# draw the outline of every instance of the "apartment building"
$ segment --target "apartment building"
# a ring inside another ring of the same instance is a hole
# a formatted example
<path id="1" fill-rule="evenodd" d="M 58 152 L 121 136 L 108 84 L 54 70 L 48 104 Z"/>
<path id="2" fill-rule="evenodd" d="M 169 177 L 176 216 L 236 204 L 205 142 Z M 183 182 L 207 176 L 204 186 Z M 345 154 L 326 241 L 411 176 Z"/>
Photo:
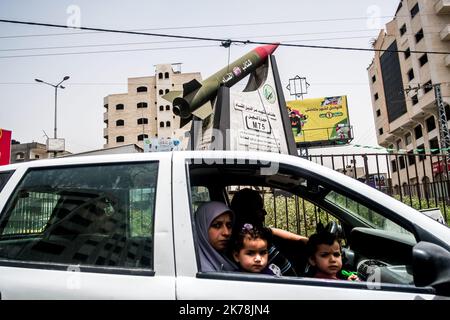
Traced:
<path id="1" fill-rule="evenodd" d="M 105 140 L 104 148 L 109 148 L 123 145 L 136 144 L 143 149 L 144 139 L 160 138 L 164 139 L 178 137 L 183 134 L 186 129 L 179 129 L 179 117 L 174 116 L 171 103 L 161 97 L 170 91 L 177 90 L 182 91 L 182 85 L 187 82 L 193 79 L 201 80 L 201 73 L 183 73 L 173 69 L 178 65 L 164 64 L 155 65 L 155 76 L 128 78 L 128 92 L 119 94 L 110 94 L 104 98 L 104 122 L 106 126 L 103 133 Z"/>
<path id="2" fill-rule="evenodd" d="M 394 189 L 413 185 L 426 184 L 434 180 L 443 170 L 436 170 L 438 157 L 413 156 L 414 153 L 439 153 L 440 139 L 438 110 L 433 85 L 441 84 L 442 97 L 446 107 L 447 119 L 450 119 L 450 55 L 430 53 L 434 52 L 450 52 L 450 0 L 401 0 L 394 17 L 386 26 L 386 30 L 381 30 L 373 45 L 375 49 L 390 50 L 375 52 L 373 60 L 368 69 L 373 111 L 378 142 L 383 147 L 407 152 L 409 154 L 390 156 L 390 170 Z"/>

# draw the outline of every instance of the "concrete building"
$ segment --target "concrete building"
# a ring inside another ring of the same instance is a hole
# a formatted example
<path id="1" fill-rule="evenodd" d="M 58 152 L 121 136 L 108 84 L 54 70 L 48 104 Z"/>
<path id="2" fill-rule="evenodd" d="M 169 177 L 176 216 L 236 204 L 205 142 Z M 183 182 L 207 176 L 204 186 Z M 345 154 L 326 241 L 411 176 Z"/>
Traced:
<path id="1" fill-rule="evenodd" d="M 447 119 L 450 119 L 450 109 L 448 105 L 450 97 L 450 55 L 429 53 L 432 52 L 450 52 L 450 0 L 401 0 L 395 14 L 395 18 L 386 25 L 386 30 L 381 30 L 373 45 L 375 49 L 389 50 L 375 53 L 373 61 L 368 68 L 368 72 L 377 137 L 379 145 L 396 150 L 405 150 L 410 154 L 390 157 L 393 188 L 417 184 L 427 184 L 439 174 L 433 168 L 432 162 L 438 161 L 436 157 L 413 156 L 412 153 L 424 153 L 434 149 L 433 153 L 439 153 L 440 142 L 438 109 L 432 84 L 441 84 L 442 95 L 447 108 Z"/>
<path id="2" fill-rule="evenodd" d="M 175 117 L 172 111 L 172 104 L 161 97 L 166 93 L 173 90 L 177 90 L 182 91 L 182 85 L 187 82 L 193 79 L 201 80 L 201 73 L 182 73 L 173 69 L 174 65 L 168 64 L 155 65 L 155 75 L 146 77 L 128 78 L 128 92 L 121 94 L 111 94 L 104 98 L 104 122 L 107 128 L 104 128 L 105 148 L 109 148 L 129 144 L 136 144 L 143 149 L 143 139 L 150 138 L 161 138 L 165 139 L 183 136 L 188 126 L 182 129 L 179 128 L 179 117 Z"/>
<path id="3" fill-rule="evenodd" d="M 42 159 L 53 158 L 53 152 L 48 152 L 46 145 L 41 143 L 36 142 L 26 143 L 21 143 L 15 140 L 12 140 L 11 145 L 11 156 L 10 163 L 17 163 L 22 162 Z M 58 157 L 64 156 L 70 154 L 67 150 L 62 152 L 58 152 Z"/>

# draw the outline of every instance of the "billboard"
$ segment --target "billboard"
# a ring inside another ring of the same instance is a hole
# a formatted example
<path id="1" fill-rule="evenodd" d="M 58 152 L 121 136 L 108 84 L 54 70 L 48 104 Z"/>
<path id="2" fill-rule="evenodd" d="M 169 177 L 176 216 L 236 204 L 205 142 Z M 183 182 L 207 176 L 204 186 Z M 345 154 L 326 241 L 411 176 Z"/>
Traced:
<path id="1" fill-rule="evenodd" d="M 0 128 L 0 165 L 5 165 L 10 163 L 11 147 L 11 131 L 5 130 Z"/>
<path id="2" fill-rule="evenodd" d="M 344 144 L 350 142 L 353 136 L 349 120 L 347 101 L 347 96 L 341 96 L 325 97 L 291 101 L 287 101 L 287 106 L 293 134 L 296 144 L 306 146 Z"/>

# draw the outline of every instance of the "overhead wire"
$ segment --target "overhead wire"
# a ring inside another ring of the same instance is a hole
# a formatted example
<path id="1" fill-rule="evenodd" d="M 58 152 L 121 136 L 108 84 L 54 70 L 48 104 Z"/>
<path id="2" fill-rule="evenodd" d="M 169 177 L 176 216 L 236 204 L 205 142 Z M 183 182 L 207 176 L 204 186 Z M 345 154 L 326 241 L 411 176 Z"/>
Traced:
<path id="1" fill-rule="evenodd" d="M 154 31 L 169 30 L 192 29 L 219 28 L 234 27 L 266 25 L 287 24 L 305 23 L 324 22 L 342 21 L 361 20 L 375 19 L 396 18 L 410 17 L 409 15 L 405 16 L 364 16 L 356 17 L 340 18 L 318 19 L 297 20 L 281 21 L 266 21 L 249 23 L 205 25 L 189 26 L 165 27 L 150 28 L 140 29 L 132 29 L 128 31 Z M 94 32 L 83 32 L 61 33 L 40 34 L 18 35 L 0 36 L 0 38 L 31 37 L 52 36 L 89 34 L 94 33 L 99 33 L 104 31 L 96 31 Z M 432 14 L 420 13 L 415 16 L 421 16 L 436 15 Z"/>
<path id="2" fill-rule="evenodd" d="M 86 27 L 77 27 L 76 29 L 84 30 L 99 31 L 114 33 L 125 34 L 141 35 L 182 39 L 212 41 L 216 42 L 231 41 L 231 43 L 269 45 L 275 42 L 268 42 L 244 40 L 239 40 L 204 37 L 188 36 L 183 35 L 165 34 L 142 32 L 118 30 L 116 29 L 110 29 Z M 364 48 L 348 47 L 315 45 L 293 44 L 279 42 L 278 46 L 289 47 L 309 48 L 322 49 L 344 50 L 357 51 L 382 52 L 405 52 L 406 50 L 379 49 L 373 48 Z M 29 25 L 50 27 L 70 29 L 76 28 L 65 25 L 54 24 L 25 21 L 10 20 L 0 19 L 0 22 L 8 23 Z M 450 52 L 444 51 L 426 51 L 410 50 L 410 53 L 446 54 L 450 54 Z M 16 55 L 11 57 L 17 57 Z"/>

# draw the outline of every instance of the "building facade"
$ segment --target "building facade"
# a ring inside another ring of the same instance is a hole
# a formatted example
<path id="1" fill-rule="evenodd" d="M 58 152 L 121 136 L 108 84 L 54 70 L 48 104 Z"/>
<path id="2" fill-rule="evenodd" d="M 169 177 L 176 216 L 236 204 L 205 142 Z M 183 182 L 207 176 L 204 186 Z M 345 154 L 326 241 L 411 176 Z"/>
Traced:
<path id="1" fill-rule="evenodd" d="M 450 52 L 450 0 L 401 0 L 394 19 L 386 25 L 386 31 L 382 30 L 373 44 L 374 48 L 389 51 L 377 51 L 372 62 L 368 68 L 368 73 L 378 144 L 399 154 L 390 157 L 390 166 L 393 187 L 400 191 L 402 188 L 420 184 L 427 184 L 439 174 L 432 166 L 440 159 L 430 154 L 440 154 L 439 114 L 433 85 L 440 84 L 443 100 L 446 107 L 447 119 L 450 119 L 450 110 L 448 106 L 450 98 L 450 54 L 434 54 L 430 52 Z M 430 156 L 415 156 L 426 153 Z"/>
<path id="2" fill-rule="evenodd" d="M 11 145 L 11 154 L 10 163 L 17 163 L 35 160 L 53 158 L 55 153 L 49 152 L 46 144 L 36 142 L 26 143 L 21 143 L 15 140 L 12 140 Z M 71 153 L 67 151 L 57 152 L 57 157 L 59 157 L 71 154 Z"/>
<path id="3" fill-rule="evenodd" d="M 136 144 L 142 148 L 144 144 L 144 139 L 150 138 L 161 138 L 165 139 L 183 136 L 185 128 L 179 129 L 180 117 L 175 117 L 172 111 L 172 105 L 166 100 L 162 98 L 163 95 L 174 90 L 182 91 L 182 85 L 187 82 L 193 79 L 201 80 L 201 73 L 182 73 L 173 69 L 173 65 L 169 64 L 161 64 L 155 66 L 155 75 L 146 77 L 128 78 L 128 92 L 121 94 L 111 94 L 104 98 L 104 123 L 106 124 L 103 135 L 106 140 L 103 147 L 108 148 L 130 144 Z"/>

